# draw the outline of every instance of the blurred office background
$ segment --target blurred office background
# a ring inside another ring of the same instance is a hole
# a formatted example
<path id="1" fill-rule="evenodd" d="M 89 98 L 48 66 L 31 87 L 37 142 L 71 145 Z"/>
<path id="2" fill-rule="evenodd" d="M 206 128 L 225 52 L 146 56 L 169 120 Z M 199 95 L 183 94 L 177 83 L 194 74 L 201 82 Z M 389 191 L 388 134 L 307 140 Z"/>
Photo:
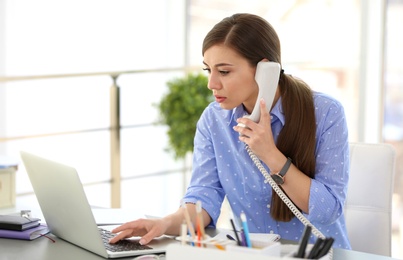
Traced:
<path id="1" fill-rule="evenodd" d="M 156 0 L 141 1 L 121 0 L 58 0 L 0 0 L 0 154 L 19 159 L 19 150 L 26 150 L 75 167 L 78 171 L 91 205 L 98 207 L 118 207 L 134 209 L 147 214 L 161 216 L 174 211 L 178 206 L 189 178 L 189 160 L 174 160 L 173 154 L 166 152 L 168 141 L 165 126 L 157 124 L 159 115 L 155 106 L 167 89 L 166 82 L 190 71 L 199 72 L 202 67 L 201 44 L 206 33 L 220 20 L 237 12 L 255 13 L 265 18 L 277 29 L 282 45 L 282 61 L 285 72 L 304 79 L 313 89 L 330 94 L 341 100 L 346 108 L 351 142 L 388 142 L 396 147 L 397 159 L 393 208 L 393 257 L 403 257 L 403 213 L 403 65 L 403 37 L 401 33 L 403 22 L 403 0 Z M 16 181 L 17 205 L 29 207 L 37 203 L 23 165 L 20 163 Z"/>

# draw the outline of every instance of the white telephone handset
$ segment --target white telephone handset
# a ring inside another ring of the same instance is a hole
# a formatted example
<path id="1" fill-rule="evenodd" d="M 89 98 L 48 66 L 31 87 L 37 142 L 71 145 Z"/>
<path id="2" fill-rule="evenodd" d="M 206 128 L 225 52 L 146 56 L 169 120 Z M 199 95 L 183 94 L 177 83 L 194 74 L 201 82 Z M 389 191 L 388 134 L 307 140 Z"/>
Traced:
<path id="1" fill-rule="evenodd" d="M 259 89 L 259 93 L 253 110 L 251 114 L 245 117 L 249 118 L 255 122 L 259 122 L 260 118 L 260 101 L 262 97 L 266 102 L 266 107 L 268 111 L 270 111 L 274 98 L 279 80 L 280 72 L 280 64 L 276 62 L 262 61 L 257 64 L 255 79 L 258 85 Z"/>
<path id="2" fill-rule="evenodd" d="M 255 79 L 259 88 L 259 94 L 253 110 L 250 115 L 244 116 L 258 123 L 260 119 L 260 99 L 263 98 L 266 102 L 266 107 L 268 111 L 270 111 L 278 85 L 280 73 L 280 64 L 275 62 L 266 61 L 262 61 L 258 63 L 256 70 Z M 274 190 L 299 220 L 306 226 L 308 225 L 312 227 L 312 233 L 317 236 L 324 239 L 325 237 L 298 209 L 294 204 L 286 195 L 272 178 L 261 163 L 260 159 L 254 154 L 248 145 L 246 145 L 246 149 L 252 160 L 264 177 L 266 183 L 268 182 Z M 330 259 L 332 259 L 333 253 L 331 249 L 330 254 Z M 242 123 L 237 125 L 245 127 Z"/>

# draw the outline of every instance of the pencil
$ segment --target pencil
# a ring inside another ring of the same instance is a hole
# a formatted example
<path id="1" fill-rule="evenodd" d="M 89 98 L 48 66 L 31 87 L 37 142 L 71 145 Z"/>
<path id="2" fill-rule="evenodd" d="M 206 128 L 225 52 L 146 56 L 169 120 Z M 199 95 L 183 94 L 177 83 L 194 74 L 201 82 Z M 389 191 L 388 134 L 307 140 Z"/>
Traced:
<path id="1" fill-rule="evenodd" d="M 184 245 L 186 244 L 187 230 L 187 226 L 185 221 L 184 220 L 181 226 L 181 241 L 182 243 L 180 244 Z"/>
<path id="2" fill-rule="evenodd" d="M 182 202 L 182 206 L 184 209 L 185 221 L 186 219 L 187 226 L 189 230 L 190 236 L 191 234 L 192 241 L 195 241 L 196 236 L 195 233 L 194 227 L 192 222 L 190 218 L 189 212 L 188 212 L 186 204 Z"/>
<path id="3" fill-rule="evenodd" d="M 201 247 L 201 235 L 200 222 L 201 221 L 197 220 L 196 229 L 197 227 L 197 246 L 200 247 Z"/>
<path id="4" fill-rule="evenodd" d="M 201 237 L 204 241 L 205 237 L 205 229 L 203 220 L 202 211 L 202 205 L 201 201 L 197 201 L 196 204 L 196 206 L 197 218 L 199 222 L 199 226 L 201 234 Z"/>

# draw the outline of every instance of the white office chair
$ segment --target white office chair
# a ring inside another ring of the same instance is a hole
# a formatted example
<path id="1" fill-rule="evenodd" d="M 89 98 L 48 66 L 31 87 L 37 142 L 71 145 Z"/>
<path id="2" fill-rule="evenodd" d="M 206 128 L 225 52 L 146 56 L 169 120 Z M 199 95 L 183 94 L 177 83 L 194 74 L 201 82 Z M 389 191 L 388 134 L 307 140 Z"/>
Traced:
<path id="1" fill-rule="evenodd" d="M 391 256 L 392 197 L 395 161 L 395 152 L 393 147 L 388 144 L 378 144 L 350 143 L 350 176 L 345 209 L 345 213 L 347 230 L 351 244 L 353 250 L 358 251 L 387 256 Z"/>

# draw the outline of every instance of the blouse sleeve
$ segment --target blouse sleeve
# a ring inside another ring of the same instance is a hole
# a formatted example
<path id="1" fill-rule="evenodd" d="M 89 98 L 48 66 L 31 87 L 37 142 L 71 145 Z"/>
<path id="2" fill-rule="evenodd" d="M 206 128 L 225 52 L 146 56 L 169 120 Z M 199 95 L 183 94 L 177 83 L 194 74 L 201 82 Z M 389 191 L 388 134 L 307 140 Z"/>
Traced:
<path id="1" fill-rule="evenodd" d="M 219 179 L 217 169 L 213 142 L 211 138 L 210 129 L 208 122 L 212 122 L 207 109 L 205 110 L 197 124 L 197 128 L 194 141 L 193 161 L 192 170 L 192 177 L 186 193 L 183 199 L 184 202 L 191 203 L 196 203 L 199 199 L 202 203 L 202 206 L 208 213 L 212 219 L 210 226 L 215 226 L 220 213 L 222 201 L 223 201 L 225 194 Z"/>
<path id="2" fill-rule="evenodd" d="M 316 171 L 315 176 L 311 183 L 309 205 L 309 213 L 308 217 L 310 221 L 322 224 L 333 224 L 343 213 L 343 209 L 346 196 L 349 174 L 349 154 L 348 131 L 344 110 L 341 104 L 334 100 L 320 96 L 315 103 L 316 109 L 317 126 L 316 161 Z"/>

